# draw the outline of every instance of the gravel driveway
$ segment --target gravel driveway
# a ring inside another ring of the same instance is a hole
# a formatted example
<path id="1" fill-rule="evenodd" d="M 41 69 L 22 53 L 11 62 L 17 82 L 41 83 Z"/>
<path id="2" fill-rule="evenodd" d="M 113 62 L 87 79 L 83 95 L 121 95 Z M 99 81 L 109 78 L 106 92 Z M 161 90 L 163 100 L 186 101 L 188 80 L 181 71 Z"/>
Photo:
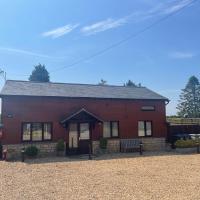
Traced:
<path id="1" fill-rule="evenodd" d="M 0 199 L 4 200 L 11 199 L 23 200 L 36 199 L 40 200 L 51 199 L 62 200 L 75 199 L 120 199 L 143 200 L 164 200 L 168 199 L 173 200 L 200 200 L 200 155 L 187 155 L 159 154 L 161 155 L 150 154 L 144 155 L 140 157 L 136 154 L 116 154 L 112 155 L 102 156 L 95 160 L 86 160 L 86 158 L 75 158 L 71 159 L 65 158 L 50 158 L 30 160 L 25 163 L 17 162 L 0 162 Z"/>

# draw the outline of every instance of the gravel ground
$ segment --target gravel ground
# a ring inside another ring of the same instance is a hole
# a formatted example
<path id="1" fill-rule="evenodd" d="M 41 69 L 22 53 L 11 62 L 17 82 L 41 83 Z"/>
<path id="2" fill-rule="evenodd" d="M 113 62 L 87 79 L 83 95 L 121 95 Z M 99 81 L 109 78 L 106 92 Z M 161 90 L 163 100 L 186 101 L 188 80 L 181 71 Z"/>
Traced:
<path id="1" fill-rule="evenodd" d="M 153 153 L 140 156 L 132 154 L 119 154 L 102 156 L 94 160 L 86 160 L 86 158 L 45 158 L 25 161 L 25 163 L 17 162 L 0 162 L 0 199 L 5 200 L 23 200 L 36 199 L 41 200 L 50 199 L 54 199 L 58 200 L 63 199 L 120 199 L 143 200 L 200 200 L 200 155 L 195 154 L 191 155 L 157 154 Z"/>

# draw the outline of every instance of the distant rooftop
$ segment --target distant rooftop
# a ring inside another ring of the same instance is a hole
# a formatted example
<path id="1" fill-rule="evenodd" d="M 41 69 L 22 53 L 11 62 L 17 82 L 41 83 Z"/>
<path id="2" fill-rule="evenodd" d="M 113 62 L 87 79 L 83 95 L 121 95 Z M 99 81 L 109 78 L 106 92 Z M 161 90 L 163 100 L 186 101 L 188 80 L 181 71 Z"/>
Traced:
<path id="1" fill-rule="evenodd" d="M 128 87 L 122 86 L 100 85 L 84 84 L 62 83 L 58 83 L 48 82 L 46 83 L 38 82 L 22 81 L 12 80 L 7 80 L 0 94 L 0 96 L 36 96 L 59 97 L 82 98 L 96 98 L 119 99 L 130 99 L 163 100 L 168 101 L 168 99 L 152 91 L 145 87 Z"/>

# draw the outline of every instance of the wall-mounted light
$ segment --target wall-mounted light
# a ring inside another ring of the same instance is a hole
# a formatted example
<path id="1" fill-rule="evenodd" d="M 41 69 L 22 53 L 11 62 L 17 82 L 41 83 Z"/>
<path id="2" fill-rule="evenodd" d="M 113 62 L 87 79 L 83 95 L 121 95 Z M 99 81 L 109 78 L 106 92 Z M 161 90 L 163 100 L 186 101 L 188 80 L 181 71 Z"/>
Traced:
<path id="1" fill-rule="evenodd" d="M 98 122 L 98 124 L 100 127 L 103 123 L 102 122 Z"/>

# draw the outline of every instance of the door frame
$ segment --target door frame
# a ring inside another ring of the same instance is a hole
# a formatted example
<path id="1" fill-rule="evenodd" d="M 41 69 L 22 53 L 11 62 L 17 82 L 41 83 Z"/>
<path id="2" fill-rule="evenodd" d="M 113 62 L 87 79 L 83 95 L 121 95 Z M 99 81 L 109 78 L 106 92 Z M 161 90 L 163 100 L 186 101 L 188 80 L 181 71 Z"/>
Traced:
<path id="1" fill-rule="evenodd" d="M 67 148 L 69 152 L 69 153 L 78 154 L 82 154 L 80 151 L 80 124 L 82 124 L 87 123 L 89 126 L 89 144 L 91 144 L 92 138 L 92 126 L 91 122 L 85 121 L 73 122 L 73 121 L 69 123 L 69 127 L 67 135 L 67 139 L 68 143 Z M 78 143 L 78 147 L 76 148 L 70 148 L 69 145 L 69 140 L 70 124 L 72 123 L 76 124 L 77 128 L 77 132 L 78 132 L 77 136 L 78 138 L 77 137 Z"/>

